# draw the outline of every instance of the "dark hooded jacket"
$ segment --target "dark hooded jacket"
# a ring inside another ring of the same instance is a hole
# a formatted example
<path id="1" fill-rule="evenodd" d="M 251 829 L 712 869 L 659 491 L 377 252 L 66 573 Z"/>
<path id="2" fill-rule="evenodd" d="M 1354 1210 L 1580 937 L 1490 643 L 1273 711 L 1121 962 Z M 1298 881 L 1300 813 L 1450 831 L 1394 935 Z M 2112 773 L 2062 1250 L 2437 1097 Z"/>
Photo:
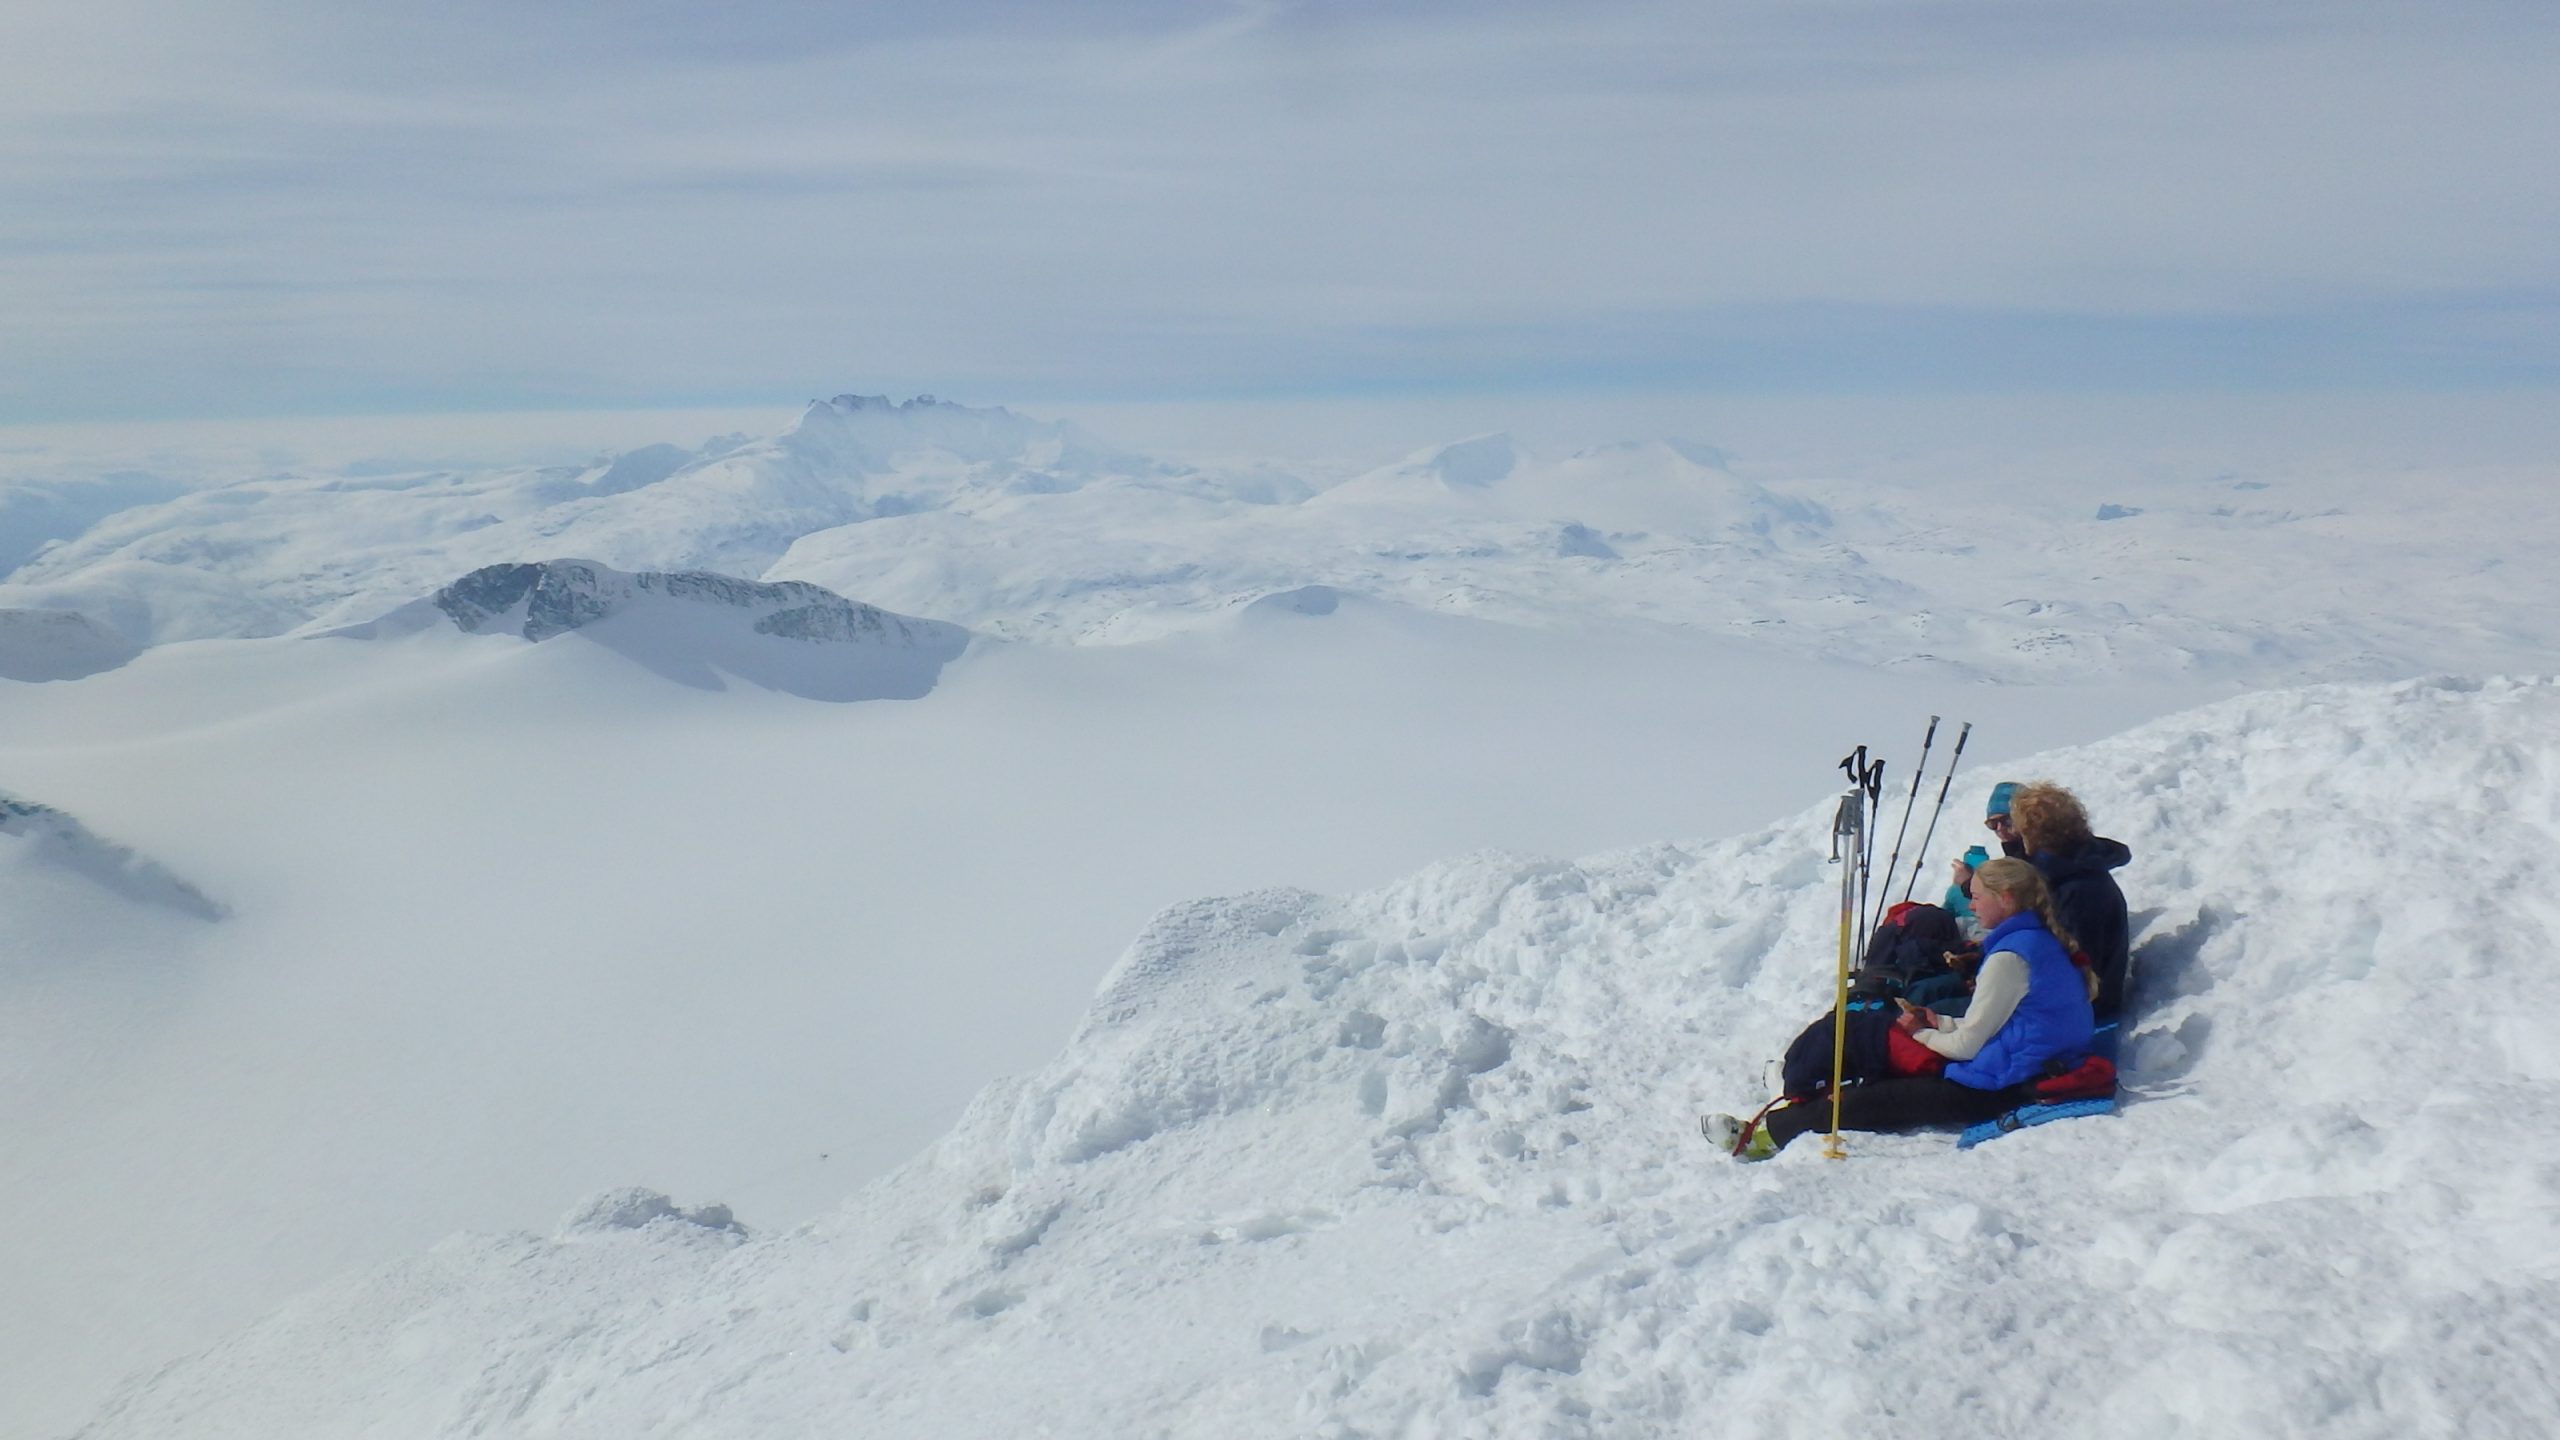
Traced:
<path id="1" fill-rule="evenodd" d="M 2057 916 L 2091 966 L 2100 984 L 2093 1008 L 2100 1022 L 2115 1018 L 2121 1006 L 2129 963 L 2129 925 L 2126 902 L 2111 872 L 2132 859 L 2130 849 L 2114 839 L 2095 837 L 2071 852 L 2038 851 L 2029 858 L 2052 891 Z"/>

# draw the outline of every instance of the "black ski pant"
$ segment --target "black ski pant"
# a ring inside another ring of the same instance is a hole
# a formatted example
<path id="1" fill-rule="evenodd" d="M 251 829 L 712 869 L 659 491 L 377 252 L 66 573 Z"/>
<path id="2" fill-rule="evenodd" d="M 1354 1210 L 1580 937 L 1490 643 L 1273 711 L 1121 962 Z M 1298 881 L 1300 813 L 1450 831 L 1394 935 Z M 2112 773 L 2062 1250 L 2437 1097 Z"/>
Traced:
<path id="1" fill-rule="evenodd" d="M 1968 1125 L 1991 1119 L 2034 1099 L 2031 1084 L 2000 1090 L 1980 1090 L 1936 1075 L 1889 1079 L 1844 1087 L 1841 1097 L 1840 1128 L 1851 1131 L 1891 1131 Z M 1829 1133 L 1833 1108 L 1829 1098 L 1794 1103 L 1770 1112 L 1762 1123 L 1781 1149 L 1802 1133 Z"/>

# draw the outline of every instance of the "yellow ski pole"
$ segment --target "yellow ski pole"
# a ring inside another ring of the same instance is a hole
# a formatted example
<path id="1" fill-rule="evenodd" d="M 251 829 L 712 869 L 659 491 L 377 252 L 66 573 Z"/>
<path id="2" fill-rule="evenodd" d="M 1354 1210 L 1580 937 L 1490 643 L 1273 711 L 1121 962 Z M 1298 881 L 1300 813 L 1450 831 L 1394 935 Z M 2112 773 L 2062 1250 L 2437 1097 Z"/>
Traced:
<path id="1" fill-rule="evenodd" d="M 1855 865 L 1843 863 L 1834 1017 L 1834 1049 L 1831 1079 L 1831 1122 L 1823 1151 L 1827 1159 L 1846 1159 L 1846 1149 L 1839 1130 L 1845 1063 L 1846 1020 L 1853 933 L 1858 912 L 1858 892 Z M 1866 790 L 1855 778 L 1835 814 L 1834 841 L 1835 859 L 1841 859 L 1842 841 L 1848 841 L 1847 855 L 1856 856 L 1864 845 Z"/>

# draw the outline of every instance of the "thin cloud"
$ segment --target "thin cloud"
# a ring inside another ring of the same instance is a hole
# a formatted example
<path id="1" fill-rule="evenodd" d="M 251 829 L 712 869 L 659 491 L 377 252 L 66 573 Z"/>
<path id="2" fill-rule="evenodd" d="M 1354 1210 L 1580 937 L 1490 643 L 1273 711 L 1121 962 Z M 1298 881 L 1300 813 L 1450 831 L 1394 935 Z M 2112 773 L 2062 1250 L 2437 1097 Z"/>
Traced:
<path id="1" fill-rule="evenodd" d="M 2560 18 L 2525 5 L 2154 5 L 1814 1 L 1756 6 L 1130 5 L 776 6 L 342 7 L 317 16 L 218 0 L 155 29 L 141 9 L 29 0 L 0 23 L 0 40 L 40 44 L 37 82 L 0 98 L 0 418 L 68 416 L 135 374 L 218 411 L 477 402 L 519 388 L 523 404 L 585 404 L 820 390 L 853 373 L 984 395 L 1319 389 L 1504 376 L 1623 374 L 1660 383 L 1745 384 L 1715 336 L 1800 318 L 1756 384 L 1866 387 L 2029 372 L 2113 385 L 2181 367 L 2120 360 L 2196 344 L 2194 375 L 2250 383 L 2479 384 L 2548 376 L 2536 329 L 2483 321 L 2510 297 L 2560 292 L 2560 184 L 2543 158 L 2560 144 L 2542 65 Z"/>

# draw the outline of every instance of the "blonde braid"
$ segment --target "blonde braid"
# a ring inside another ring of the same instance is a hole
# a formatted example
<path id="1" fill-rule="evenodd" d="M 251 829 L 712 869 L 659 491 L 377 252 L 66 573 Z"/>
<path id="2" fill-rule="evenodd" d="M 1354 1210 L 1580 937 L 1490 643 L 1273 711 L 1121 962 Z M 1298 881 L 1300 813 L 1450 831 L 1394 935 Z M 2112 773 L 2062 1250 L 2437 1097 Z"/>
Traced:
<path id="1" fill-rule="evenodd" d="M 2062 946 L 2066 953 L 2078 951 L 2081 947 L 2059 919 L 2050 889 L 2039 872 L 2027 861 L 2005 856 L 1990 861 L 1975 871 L 1974 882 L 1977 886 L 1988 884 L 1991 889 L 2037 915 L 2046 929 Z"/>

